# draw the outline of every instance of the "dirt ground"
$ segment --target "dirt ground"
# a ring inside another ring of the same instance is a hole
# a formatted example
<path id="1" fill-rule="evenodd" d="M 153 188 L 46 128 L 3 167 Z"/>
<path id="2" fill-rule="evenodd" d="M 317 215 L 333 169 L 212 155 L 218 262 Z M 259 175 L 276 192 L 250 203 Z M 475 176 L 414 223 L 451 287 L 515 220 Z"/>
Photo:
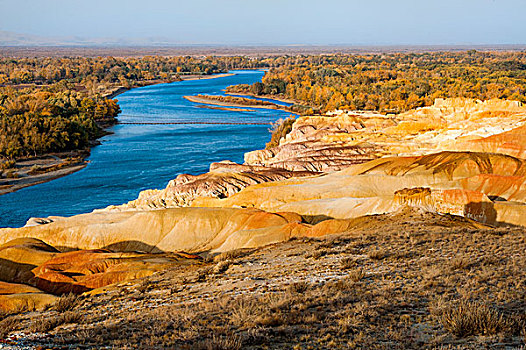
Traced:
<path id="1" fill-rule="evenodd" d="M 46 311 L 4 315 L 0 328 L 6 337 L 5 348 L 31 348 L 192 349 L 524 349 L 526 324 L 526 229 L 515 227 L 485 227 L 462 218 L 428 213 L 416 210 L 406 210 L 398 213 L 365 217 L 360 228 L 344 234 L 321 239 L 304 238 L 251 250 L 240 250 L 203 258 L 199 263 L 180 267 L 139 280 L 105 288 L 80 297 L 64 296 L 58 304 Z"/>

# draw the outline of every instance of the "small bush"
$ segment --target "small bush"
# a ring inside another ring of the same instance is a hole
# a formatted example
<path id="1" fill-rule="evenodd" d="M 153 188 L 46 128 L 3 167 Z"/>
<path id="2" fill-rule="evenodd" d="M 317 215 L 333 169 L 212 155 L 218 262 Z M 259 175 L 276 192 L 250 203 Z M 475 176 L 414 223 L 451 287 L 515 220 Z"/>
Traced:
<path id="1" fill-rule="evenodd" d="M 212 261 L 217 262 L 228 260 L 232 260 L 240 258 L 249 255 L 252 251 L 253 250 L 245 249 L 238 249 L 230 251 L 224 252 L 214 257 Z"/>
<path id="2" fill-rule="evenodd" d="M 309 286 L 309 284 L 305 282 L 296 282 L 294 283 L 288 287 L 288 290 L 293 294 L 299 294 L 303 293 L 308 290 Z"/>
<path id="3" fill-rule="evenodd" d="M 369 251 L 368 257 L 372 260 L 381 260 L 387 257 L 389 255 L 383 250 L 374 250 L 370 252 Z"/>
<path id="4" fill-rule="evenodd" d="M 360 268 L 357 268 L 350 271 L 349 270 L 348 276 L 351 281 L 356 282 L 357 282 L 361 280 L 365 277 L 365 275 L 364 271 Z"/>
<path id="5" fill-rule="evenodd" d="M 468 270 L 471 265 L 470 261 L 466 258 L 462 257 L 459 257 L 452 259 L 450 263 L 452 271 L 453 270 Z"/>
<path id="6" fill-rule="evenodd" d="M 214 335 L 211 339 L 207 339 L 198 344 L 196 348 L 204 350 L 238 350 L 242 348 L 242 343 L 241 338 L 235 335 L 231 335 L 223 337 L 218 336 Z"/>
<path id="7" fill-rule="evenodd" d="M 51 317 L 42 317 L 33 321 L 30 329 L 32 332 L 45 333 L 50 331 L 61 325 L 68 324 L 80 323 L 82 319 L 82 314 L 78 312 L 72 311 L 67 311 L 62 314 L 57 316 Z"/>
<path id="8" fill-rule="evenodd" d="M 18 324 L 18 320 L 16 317 L 10 316 L 11 317 L 7 317 L 0 321 L 0 340 L 2 340 L 6 338 L 9 334 L 11 332 L 17 328 Z"/>
<path id="9" fill-rule="evenodd" d="M 348 258 L 343 258 L 340 262 L 342 270 L 343 269 L 349 269 L 353 268 L 357 266 L 357 264 L 356 260 L 350 257 L 346 257 Z"/>
<path id="10" fill-rule="evenodd" d="M 476 303 L 464 301 L 456 305 L 445 309 L 442 314 L 441 318 L 441 322 L 447 331 L 458 337 L 464 337 L 474 335 L 494 335 L 499 333 L 508 331 L 512 328 L 510 322 L 500 313 L 496 309 Z"/>
<path id="11" fill-rule="evenodd" d="M 81 300 L 80 296 L 71 293 L 60 297 L 57 301 L 54 306 L 55 310 L 62 313 L 62 312 L 69 311 L 74 309 L 80 304 Z"/>
<path id="12" fill-rule="evenodd" d="M 317 250 L 312 253 L 309 254 L 305 257 L 309 258 L 312 258 L 317 260 L 318 259 L 328 254 L 328 251 L 324 249 L 319 249 L 321 250 Z"/>
<path id="13" fill-rule="evenodd" d="M 279 141 L 289 133 L 291 132 L 293 123 L 295 122 L 295 116 L 291 116 L 285 119 L 280 119 L 272 124 L 272 128 L 269 130 L 271 133 L 271 139 L 266 145 L 266 149 L 270 149 L 279 146 Z"/>

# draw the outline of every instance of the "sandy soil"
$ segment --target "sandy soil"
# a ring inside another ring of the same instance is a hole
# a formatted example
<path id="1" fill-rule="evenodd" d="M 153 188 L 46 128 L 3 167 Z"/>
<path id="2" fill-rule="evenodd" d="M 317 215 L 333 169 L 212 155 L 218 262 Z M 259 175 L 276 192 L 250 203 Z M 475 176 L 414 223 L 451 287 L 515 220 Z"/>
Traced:
<path id="1" fill-rule="evenodd" d="M 195 107 L 202 108 L 219 110 L 234 111 L 252 112 L 255 110 L 253 109 L 236 108 L 222 107 L 215 106 L 209 105 L 198 105 Z"/>
<path id="2" fill-rule="evenodd" d="M 4 177 L 0 178 L 0 195 L 12 192 L 27 187 L 43 183 L 72 173 L 82 169 L 88 164 L 83 158 L 65 159 L 72 154 L 61 154 L 60 157 L 55 155 L 50 155 L 22 160 L 17 161 L 13 168 L 12 172 L 16 178 L 8 178 Z M 5 177 L 6 171 L 3 172 Z"/>
<path id="3" fill-rule="evenodd" d="M 203 80 L 219 78 L 231 76 L 236 75 L 233 73 L 221 73 L 223 74 L 207 75 L 181 75 L 180 77 L 183 81 L 192 80 Z"/>
<path id="4" fill-rule="evenodd" d="M 232 107 L 246 108 L 269 109 L 280 110 L 289 112 L 291 111 L 285 108 L 281 108 L 277 105 L 251 105 L 249 106 L 241 104 L 223 102 L 194 96 L 184 96 L 184 98 L 191 102 L 209 105 Z"/>

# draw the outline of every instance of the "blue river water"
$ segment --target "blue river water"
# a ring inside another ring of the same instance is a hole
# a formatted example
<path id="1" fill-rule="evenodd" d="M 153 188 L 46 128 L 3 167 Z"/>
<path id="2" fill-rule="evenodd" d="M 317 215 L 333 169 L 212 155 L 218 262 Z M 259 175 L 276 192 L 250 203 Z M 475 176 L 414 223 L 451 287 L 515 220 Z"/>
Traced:
<path id="1" fill-rule="evenodd" d="M 182 173 L 199 174 L 208 171 L 210 163 L 223 160 L 242 162 L 244 152 L 263 148 L 270 138 L 268 125 L 118 125 L 109 129 L 114 133 L 101 139 L 101 145 L 92 148 L 88 166 L 73 174 L 45 183 L 0 196 L 0 227 L 22 227 L 29 217 L 68 216 L 87 212 L 114 204 L 121 204 L 136 198 L 141 190 L 155 188 L 164 188 L 169 180 Z M 267 109 L 258 109 L 248 112 L 201 108 L 196 104 L 188 101 L 182 96 L 200 94 L 222 94 L 222 89 L 235 84 L 251 84 L 262 79 L 264 71 L 234 71 L 232 76 L 155 85 L 133 89 L 117 96 L 122 112 L 118 119 L 122 122 L 172 122 L 176 121 L 237 122 L 272 122 L 286 117 L 291 113 Z"/>

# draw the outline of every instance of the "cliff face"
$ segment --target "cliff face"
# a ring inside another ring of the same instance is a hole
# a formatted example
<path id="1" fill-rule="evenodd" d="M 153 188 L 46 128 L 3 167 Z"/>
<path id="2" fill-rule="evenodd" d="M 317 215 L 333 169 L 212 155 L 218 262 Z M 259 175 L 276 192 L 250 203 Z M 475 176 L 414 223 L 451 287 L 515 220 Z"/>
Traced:
<path id="1" fill-rule="evenodd" d="M 481 142 L 486 145 L 485 153 L 491 151 L 491 146 L 516 149 L 524 132 L 522 128 L 510 131 L 526 124 L 526 108 L 513 101 L 490 100 L 484 102 L 465 99 L 437 99 L 433 106 L 417 109 L 398 115 L 381 115 L 370 112 L 351 112 L 337 111 L 324 116 L 301 117 L 293 124 L 292 131 L 280 141 L 279 146 L 269 150 L 260 150 L 247 153 L 244 158 L 246 164 L 288 168 L 292 170 L 305 169 L 329 172 L 342 169 L 350 165 L 389 155 L 418 155 L 448 150 L 466 151 L 479 150 L 474 145 Z M 519 152 L 498 152 L 521 157 Z M 496 140 L 508 140 L 511 145 L 503 145 Z M 491 138 L 483 143 L 484 138 Z"/>

